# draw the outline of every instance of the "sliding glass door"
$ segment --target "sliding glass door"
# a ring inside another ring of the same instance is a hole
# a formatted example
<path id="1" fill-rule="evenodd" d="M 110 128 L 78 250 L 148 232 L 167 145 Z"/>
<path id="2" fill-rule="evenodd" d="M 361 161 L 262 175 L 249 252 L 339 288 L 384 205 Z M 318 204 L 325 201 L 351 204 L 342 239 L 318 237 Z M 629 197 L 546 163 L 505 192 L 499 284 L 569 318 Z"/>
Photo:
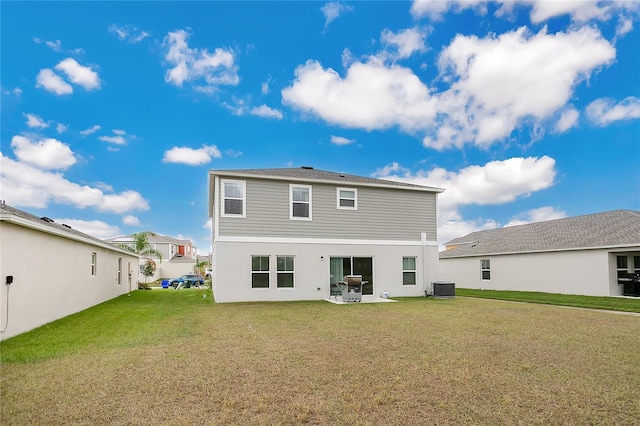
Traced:
<path id="1" fill-rule="evenodd" d="M 330 282 L 334 283 L 342 281 L 344 275 L 362 275 L 362 279 L 367 282 L 363 286 L 363 294 L 368 295 L 373 295 L 373 257 L 330 257 Z"/>

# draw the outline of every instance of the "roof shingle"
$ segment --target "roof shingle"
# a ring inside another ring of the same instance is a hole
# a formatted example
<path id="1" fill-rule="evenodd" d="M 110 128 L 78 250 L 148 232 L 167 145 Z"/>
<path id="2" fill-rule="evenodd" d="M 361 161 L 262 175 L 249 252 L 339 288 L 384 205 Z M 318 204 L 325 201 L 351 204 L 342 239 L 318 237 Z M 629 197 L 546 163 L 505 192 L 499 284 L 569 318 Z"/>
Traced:
<path id="1" fill-rule="evenodd" d="M 442 193 L 443 189 L 439 188 L 402 182 L 354 175 L 343 173 L 320 170 L 309 167 L 301 167 L 299 168 L 281 168 L 259 169 L 240 169 L 218 170 L 211 170 L 210 173 L 216 175 L 247 176 L 252 176 L 266 178 L 282 178 L 295 179 L 303 181 L 324 181 L 341 183 L 346 184 L 359 184 L 377 186 L 389 186 L 407 189 L 424 190 L 428 190 Z"/>
<path id="2" fill-rule="evenodd" d="M 462 237 L 452 240 L 444 245 L 451 248 L 440 253 L 440 258 L 449 258 L 500 254 L 608 247 L 640 246 L 640 211 L 626 210 L 615 210 L 606 212 L 495 229 L 475 232 Z"/>

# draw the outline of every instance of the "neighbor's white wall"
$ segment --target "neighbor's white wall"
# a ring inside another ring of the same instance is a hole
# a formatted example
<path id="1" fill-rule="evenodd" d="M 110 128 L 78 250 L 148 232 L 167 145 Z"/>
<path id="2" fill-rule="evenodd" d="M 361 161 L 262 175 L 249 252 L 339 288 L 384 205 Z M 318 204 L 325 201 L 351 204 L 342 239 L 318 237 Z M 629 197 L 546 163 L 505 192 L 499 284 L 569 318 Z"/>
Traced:
<path id="1" fill-rule="evenodd" d="M 530 291 L 599 296 L 616 296 L 622 294 L 622 287 L 617 285 L 617 280 L 612 283 L 615 278 L 615 256 L 610 256 L 607 250 L 578 250 L 572 251 L 554 252 L 461 258 L 440 258 L 440 275 L 443 280 L 455 282 L 456 287 L 478 289 Z M 481 259 L 490 259 L 491 271 L 491 280 L 481 280 Z"/>
<path id="2" fill-rule="evenodd" d="M 7 327 L 6 331 L 0 334 L 1 340 L 30 330 L 55 320 L 80 311 L 118 296 L 136 288 L 135 278 L 139 267 L 137 256 L 126 254 L 52 235 L 6 222 L 0 222 L 0 331 Z M 97 276 L 91 276 L 91 252 L 97 252 Z M 117 258 L 122 257 L 122 284 L 117 284 Z M 7 275 L 13 275 L 15 281 L 9 286 L 5 285 Z M 132 283 L 130 288 L 127 267 L 131 263 Z M 7 302 L 9 309 L 7 326 Z"/>
<path id="3" fill-rule="evenodd" d="M 168 279 L 180 277 L 181 275 L 194 273 L 195 261 L 194 260 L 190 262 L 174 262 L 164 261 L 159 264 L 159 270 L 157 273 L 159 278 L 168 278 Z"/>
<path id="4" fill-rule="evenodd" d="M 388 291 L 390 296 L 423 296 L 425 289 L 423 283 L 429 283 L 437 279 L 437 246 L 424 246 L 324 244 L 256 243 L 222 242 L 217 241 L 213 256 L 214 272 L 213 289 L 216 302 L 260 301 L 309 300 L 327 299 L 330 293 L 330 257 L 373 257 L 373 295 L 379 295 L 384 291 Z M 270 289 L 251 289 L 251 255 L 270 255 Z M 281 289 L 276 287 L 276 259 L 278 255 L 295 256 L 295 280 L 293 289 Z M 402 260 L 403 256 L 418 256 L 418 284 L 414 286 L 402 286 Z M 425 252 L 428 257 L 427 263 L 422 261 Z M 428 267 L 425 273 L 425 263 Z"/>

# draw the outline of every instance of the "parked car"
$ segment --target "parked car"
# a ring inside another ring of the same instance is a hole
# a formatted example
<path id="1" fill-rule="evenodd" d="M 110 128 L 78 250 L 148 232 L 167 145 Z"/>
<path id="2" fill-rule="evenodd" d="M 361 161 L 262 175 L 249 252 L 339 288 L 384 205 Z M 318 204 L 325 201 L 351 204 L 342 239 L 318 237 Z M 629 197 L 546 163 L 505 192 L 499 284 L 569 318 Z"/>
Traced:
<path id="1" fill-rule="evenodd" d="M 180 277 L 169 280 L 168 285 L 171 287 L 176 288 L 182 282 L 182 288 L 188 288 L 192 286 L 199 286 L 204 284 L 204 279 L 195 274 L 185 274 Z"/>

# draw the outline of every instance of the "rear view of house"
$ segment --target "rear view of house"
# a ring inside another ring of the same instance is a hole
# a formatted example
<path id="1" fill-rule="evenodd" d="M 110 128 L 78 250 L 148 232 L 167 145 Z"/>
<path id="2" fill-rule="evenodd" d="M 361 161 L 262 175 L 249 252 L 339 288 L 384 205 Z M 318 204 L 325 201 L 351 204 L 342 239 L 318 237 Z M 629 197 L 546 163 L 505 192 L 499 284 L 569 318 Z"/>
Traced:
<path id="1" fill-rule="evenodd" d="M 457 286 L 465 288 L 530 291 L 600 296 L 640 296 L 640 212 L 628 210 L 619 210 L 497 229 L 475 232 L 448 242 L 445 251 L 440 253 L 440 271 L 443 279 L 454 281 Z"/>
<path id="2" fill-rule="evenodd" d="M 138 286 L 135 280 L 139 266 L 138 256 L 74 229 L 64 224 L 59 224 L 46 217 L 39 217 L 1 203 L 0 208 L 0 339 L 4 339 L 27 331 L 129 292 Z"/>
<path id="3" fill-rule="evenodd" d="M 210 214 L 213 226 L 213 291 L 217 302 L 327 299 L 330 295 L 331 284 L 342 280 L 345 275 L 361 275 L 364 281 L 363 294 L 379 294 L 386 291 L 392 296 L 422 296 L 438 275 L 438 248 L 436 230 L 436 197 L 442 189 L 318 170 L 309 167 L 280 169 L 210 170 Z"/>

